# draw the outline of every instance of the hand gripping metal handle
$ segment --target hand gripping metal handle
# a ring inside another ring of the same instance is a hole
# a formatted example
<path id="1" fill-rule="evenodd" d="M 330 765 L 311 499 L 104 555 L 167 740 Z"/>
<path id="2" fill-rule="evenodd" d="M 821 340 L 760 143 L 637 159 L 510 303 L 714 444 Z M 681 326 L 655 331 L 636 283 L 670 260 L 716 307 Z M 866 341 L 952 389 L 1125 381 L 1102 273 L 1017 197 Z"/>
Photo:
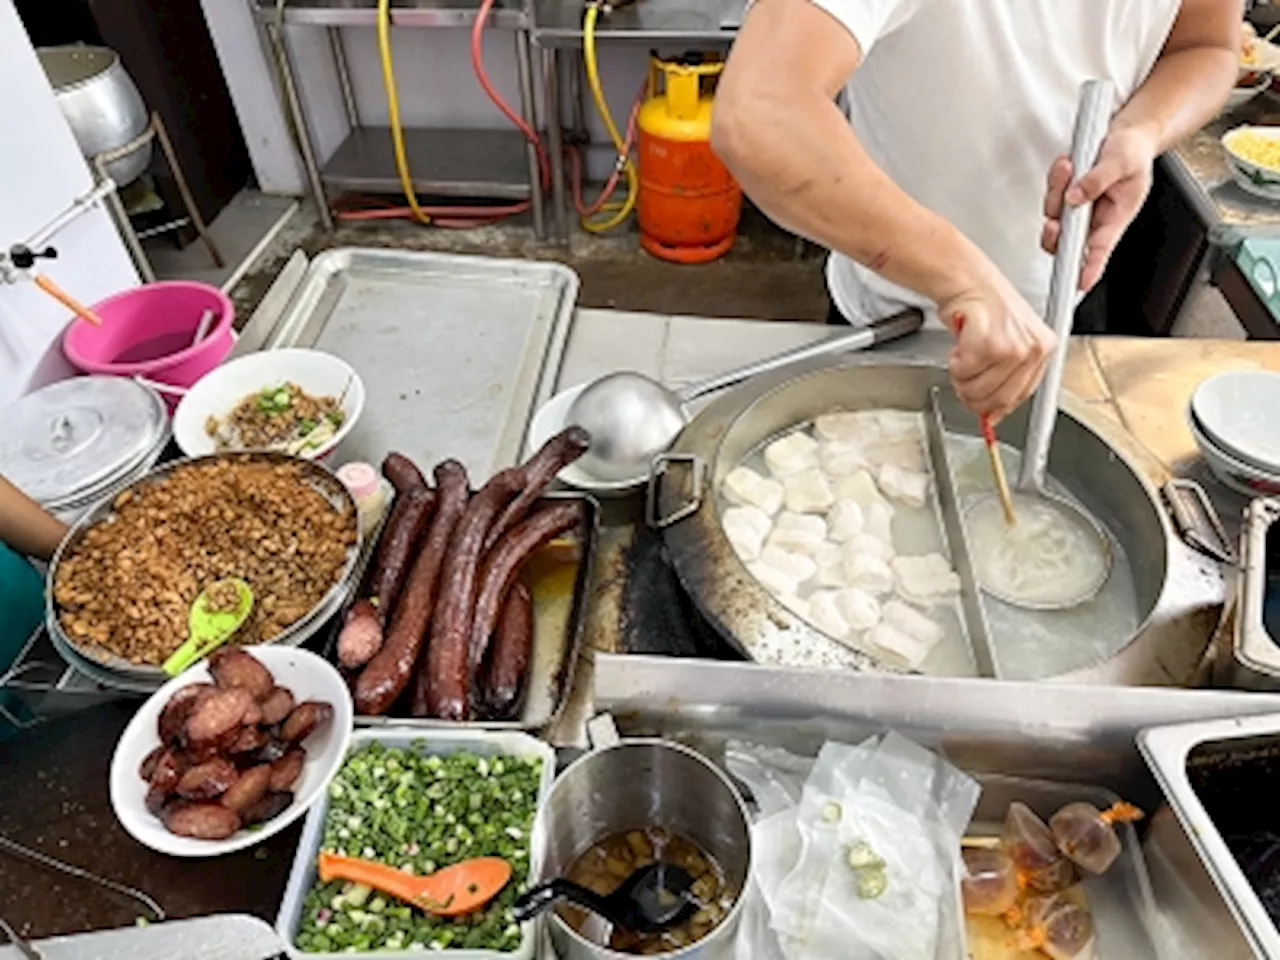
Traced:
<path id="1" fill-rule="evenodd" d="M 1060 389 L 1073 321 L 1093 205 L 1069 206 L 1064 203 L 1060 221 L 1061 227 L 1049 291 L 1046 321 L 1059 339 L 1042 382 L 1034 397 L 1027 429 L 1018 487 L 1025 490 L 1040 490 L 1043 486 L 1050 446 L 1058 412 Z M 1073 175 L 1076 181 L 1094 167 L 1107 133 L 1115 98 L 1115 87 L 1109 80 L 1089 80 L 1082 87 L 1071 152 Z"/>

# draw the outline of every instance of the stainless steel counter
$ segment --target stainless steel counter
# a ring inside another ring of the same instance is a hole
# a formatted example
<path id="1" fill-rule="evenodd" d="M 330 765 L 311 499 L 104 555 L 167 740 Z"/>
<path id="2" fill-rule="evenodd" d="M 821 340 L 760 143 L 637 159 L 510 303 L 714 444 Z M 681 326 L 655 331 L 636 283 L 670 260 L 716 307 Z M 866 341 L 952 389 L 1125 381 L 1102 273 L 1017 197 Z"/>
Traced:
<path id="1" fill-rule="evenodd" d="M 641 0 L 605 15 L 596 36 L 602 42 L 627 43 L 637 45 L 696 44 L 717 46 L 731 43 L 745 7 L 745 0 Z M 583 0 L 534 0 L 532 21 L 535 43 L 543 47 L 574 47 L 582 45 Z"/>

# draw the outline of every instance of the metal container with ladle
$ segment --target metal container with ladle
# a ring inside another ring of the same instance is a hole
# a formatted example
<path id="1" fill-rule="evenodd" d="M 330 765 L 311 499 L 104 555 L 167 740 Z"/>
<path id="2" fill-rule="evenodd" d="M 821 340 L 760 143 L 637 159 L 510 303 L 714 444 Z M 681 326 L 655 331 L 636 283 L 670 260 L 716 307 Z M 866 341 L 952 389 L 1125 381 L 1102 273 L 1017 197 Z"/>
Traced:
<path id="1" fill-rule="evenodd" d="M 1046 321 L 1059 338 L 1043 380 L 1034 397 L 1028 422 L 1016 493 L 1011 498 L 1007 490 L 973 499 L 964 509 L 976 573 L 983 589 L 1009 604 L 1039 610 L 1064 609 L 1080 605 L 1095 596 L 1111 574 L 1112 554 L 1106 532 L 1092 515 L 1067 498 L 1050 492 L 1045 483 L 1049 451 L 1058 414 L 1059 398 L 1092 208 L 1091 202 L 1078 206 L 1064 205 L 1049 294 Z M 1074 175 L 1080 177 L 1094 166 L 1105 137 L 1115 96 L 1111 81 L 1092 80 L 1083 85 L 1071 152 Z M 1046 570 L 1041 583 L 1016 582 L 1019 565 L 1025 571 L 1028 551 L 1043 551 L 1054 534 L 1061 551 L 1072 551 L 1093 562 L 1078 561 L 1075 583 L 1060 574 L 1051 578 Z M 1003 487 L 1003 471 L 996 470 L 997 483 Z M 1029 521 L 1035 529 L 1026 530 Z"/>

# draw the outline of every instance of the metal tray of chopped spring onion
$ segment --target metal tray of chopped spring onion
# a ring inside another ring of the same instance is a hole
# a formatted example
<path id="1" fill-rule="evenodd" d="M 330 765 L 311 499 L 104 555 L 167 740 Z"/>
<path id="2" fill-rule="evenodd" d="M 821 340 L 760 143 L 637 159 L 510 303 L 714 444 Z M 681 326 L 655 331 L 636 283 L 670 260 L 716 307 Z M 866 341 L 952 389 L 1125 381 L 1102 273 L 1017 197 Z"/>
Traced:
<path id="1" fill-rule="evenodd" d="M 345 960 L 354 954 L 372 960 L 394 960 L 411 951 L 445 951 L 451 960 L 533 960 L 540 934 L 538 920 L 517 927 L 510 917 L 510 904 L 536 877 L 531 834 L 534 815 L 554 781 L 555 754 L 547 744 L 519 731 L 421 730 L 383 728 L 358 730 L 352 736 L 346 760 L 321 800 L 308 813 L 275 927 L 293 960 Z M 370 859 L 422 875 L 471 857 L 498 854 L 513 863 L 513 881 L 492 905 L 471 917 L 452 920 L 432 917 L 364 888 L 338 881 L 320 886 L 315 862 L 322 849 Z"/>

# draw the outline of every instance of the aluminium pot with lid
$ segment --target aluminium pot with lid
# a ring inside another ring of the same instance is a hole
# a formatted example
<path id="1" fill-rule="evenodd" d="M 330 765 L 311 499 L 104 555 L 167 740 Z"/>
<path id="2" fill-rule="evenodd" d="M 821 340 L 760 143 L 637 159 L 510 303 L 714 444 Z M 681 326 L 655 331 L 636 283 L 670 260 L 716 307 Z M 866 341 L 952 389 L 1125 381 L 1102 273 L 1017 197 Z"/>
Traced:
<path id="1" fill-rule="evenodd" d="M 105 376 L 82 376 L 60 381 L 24 396 L 2 412 L 6 428 L 0 438 L 0 474 L 51 512 L 62 513 L 87 506 L 154 465 L 168 439 L 169 425 L 163 401 L 154 390 L 132 380 Z"/>

